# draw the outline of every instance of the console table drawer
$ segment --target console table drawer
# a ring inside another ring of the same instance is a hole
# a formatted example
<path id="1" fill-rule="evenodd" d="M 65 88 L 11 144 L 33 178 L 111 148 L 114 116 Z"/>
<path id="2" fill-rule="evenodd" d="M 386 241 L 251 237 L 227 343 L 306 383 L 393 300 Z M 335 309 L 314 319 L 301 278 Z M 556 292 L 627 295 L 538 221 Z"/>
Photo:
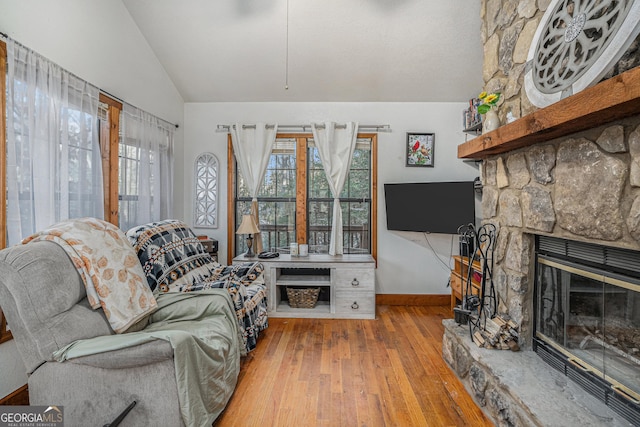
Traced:
<path id="1" fill-rule="evenodd" d="M 348 315 L 350 314 L 356 316 L 370 315 L 373 317 L 375 314 L 375 296 L 374 292 L 340 291 L 336 290 L 335 307 L 335 313 L 341 315 Z"/>
<path id="2" fill-rule="evenodd" d="M 337 291 L 342 290 L 354 290 L 361 289 L 374 290 L 375 278 L 375 272 L 373 268 L 369 269 L 365 268 L 346 268 L 342 269 L 336 269 L 334 272 L 334 282 Z"/>

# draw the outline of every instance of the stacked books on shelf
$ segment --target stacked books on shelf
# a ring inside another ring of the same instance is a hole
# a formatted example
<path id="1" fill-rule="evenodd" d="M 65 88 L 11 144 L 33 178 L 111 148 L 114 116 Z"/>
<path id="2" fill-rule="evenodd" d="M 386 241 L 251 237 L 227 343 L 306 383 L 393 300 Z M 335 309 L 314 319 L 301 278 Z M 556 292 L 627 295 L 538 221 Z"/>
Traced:
<path id="1" fill-rule="evenodd" d="M 469 100 L 469 108 L 463 110 L 463 127 L 464 131 L 476 131 L 481 129 L 482 125 L 482 120 L 481 116 L 478 112 L 478 107 L 483 102 L 478 98 L 473 98 Z"/>

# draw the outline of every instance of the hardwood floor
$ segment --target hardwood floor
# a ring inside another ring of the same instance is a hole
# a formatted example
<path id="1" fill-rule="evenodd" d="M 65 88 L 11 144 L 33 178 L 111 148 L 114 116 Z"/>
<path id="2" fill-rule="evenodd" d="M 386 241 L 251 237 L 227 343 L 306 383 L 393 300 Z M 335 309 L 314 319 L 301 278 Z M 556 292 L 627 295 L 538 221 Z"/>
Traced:
<path id="1" fill-rule="evenodd" d="M 442 319 L 452 317 L 448 306 L 382 306 L 377 307 L 377 320 L 295 319 L 269 318 L 269 327 L 260 337 L 257 348 L 244 359 L 237 388 L 225 411 L 214 424 L 215 427 L 238 426 L 448 426 L 492 426 L 441 357 Z"/>

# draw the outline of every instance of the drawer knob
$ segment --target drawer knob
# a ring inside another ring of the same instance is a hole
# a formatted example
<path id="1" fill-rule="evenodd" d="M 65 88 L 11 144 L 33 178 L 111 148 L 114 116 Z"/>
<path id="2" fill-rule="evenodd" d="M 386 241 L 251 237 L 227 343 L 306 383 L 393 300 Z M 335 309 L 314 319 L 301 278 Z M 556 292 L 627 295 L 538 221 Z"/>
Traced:
<path id="1" fill-rule="evenodd" d="M 351 306 L 351 308 L 355 310 L 359 309 L 359 306 L 357 302 L 355 300 Z"/>
<path id="2" fill-rule="evenodd" d="M 359 280 L 358 282 L 357 278 L 354 278 L 351 283 L 352 286 L 354 287 L 358 287 L 359 285 Z"/>

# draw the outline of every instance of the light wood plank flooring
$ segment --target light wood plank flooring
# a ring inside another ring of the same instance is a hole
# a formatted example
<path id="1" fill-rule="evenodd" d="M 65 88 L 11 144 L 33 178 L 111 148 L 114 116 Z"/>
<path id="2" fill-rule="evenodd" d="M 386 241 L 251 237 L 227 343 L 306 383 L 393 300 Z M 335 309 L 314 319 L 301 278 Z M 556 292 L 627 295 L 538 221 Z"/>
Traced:
<path id="1" fill-rule="evenodd" d="M 269 318 L 269 328 L 261 335 L 256 349 L 243 361 L 237 388 L 225 411 L 214 424 L 215 427 L 238 426 L 487 426 L 493 425 L 483 414 L 441 357 L 442 319 L 452 317 L 448 306 L 386 306 L 377 306 L 377 320 L 293 319 Z"/>

